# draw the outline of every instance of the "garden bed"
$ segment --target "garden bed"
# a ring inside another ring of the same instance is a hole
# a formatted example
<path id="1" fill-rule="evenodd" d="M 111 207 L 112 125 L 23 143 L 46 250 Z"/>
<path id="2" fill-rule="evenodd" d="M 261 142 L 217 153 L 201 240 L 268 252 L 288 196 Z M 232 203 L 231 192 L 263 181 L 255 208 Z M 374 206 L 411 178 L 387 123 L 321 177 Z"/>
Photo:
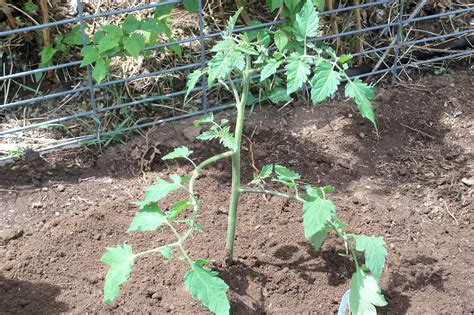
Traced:
<path id="1" fill-rule="evenodd" d="M 317 107 L 296 103 L 281 109 L 259 109 L 250 117 L 245 131 L 243 173 L 244 182 L 251 181 L 253 160 L 257 167 L 270 163 L 287 165 L 299 172 L 305 181 L 315 184 L 336 186 L 334 197 L 340 217 L 350 223 L 352 231 L 383 236 L 390 254 L 380 284 L 389 304 L 380 312 L 391 314 L 416 313 L 444 313 L 457 314 L 474 312 L 473 271 L 473 246 L 472 163 L 474 88 L 471 81 L 473 70 L 464 70 L 441 76 L 431 76 L 388 90 L 379 89 L 375 104 L 381 139 L 376 139 L 368 122 L 359 117 L 352 103 L 337 99 Z M 106 268 L 99 260 L 106 247 L 128 242 L 138 249 L 145 249 L 171 241 L 168 233 L 124 233 L 137 209 L 133 201 L 141 197 L 145 188 L 157 178 L 177 171 L 181 176 L 190 170 L 185 164 L 166 164 L 159 158 L 177 145 L 189 145 L 195 152 L 195 156 L 203 159 L 220 150 L 219 146 L 202 145 L 194 141 L 189 121 L 157 127 L 124 145 L 112 147 L 102 154 L 87 148 L 56 153 L 41 157 L 28 153 L 24 160 L 0 170 L 0 313 L 75 313 L 98 312 L 202 313 L 207 311 L 182 287 L 185 264 L 152 256 L 138 260 L 129 282 L 125 284 L 116 302 L 109 307 L 102 302 L 102 289 Z M 221 163 L 205 171 L 195 188 L 202 201 L 201 222 L 206 230 L 188 243 L 192 256 L 215 260 L 212 265 L 230 286 L 231 313 L 247 314 L 330 313 L 337 310 L 339 300 L 347 289 L 353 266 L 337 254 L 344 249 L 331 237 L 320 252 L 316 252 L 304 239 L 300 205 L 273 197 L 265 199 L 257 195 L 244 195 L 240 208 L 234 265 L 228 269 L 223 265 L 230 177 L 230 163 Z M 220 114 L 232 117 L 232 112 Z"/>

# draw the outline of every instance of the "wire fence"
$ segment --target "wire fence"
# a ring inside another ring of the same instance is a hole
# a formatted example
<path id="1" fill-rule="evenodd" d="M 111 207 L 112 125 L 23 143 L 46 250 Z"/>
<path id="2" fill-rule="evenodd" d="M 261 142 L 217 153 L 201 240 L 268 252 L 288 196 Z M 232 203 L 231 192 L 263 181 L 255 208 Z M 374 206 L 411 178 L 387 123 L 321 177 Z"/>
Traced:
<path id="1" fill-rule="evenodd" d="M 199 86 L 191 91 L 199 94 L 199 99 L 194 99 L 196 106 L 189 111 L 161 119 L 149 117 L 148 121 L 143 121 L 115 130 L 102 130 L 103 115 L 114 110 L 121 110 L 170 99 L 182 97 L 187 93 L 184 89 L 167 93 L 134 99 L 123 102 L 119 100 L 108 106 L 98 106 L 97 95 L 101 90 L 139 80 L 185 72 L 206 66 L 209 42 L 220 36 L 222 32 L 207 32 L 203 8 L 203 1 L 199 0 L 197 18 L 198 32 L 197 36 L 175 41 L 157 44 L 145 48 L 145 51 L 154 51 L 175 45 L 190 45 L 196 42 L 199 46 L 197 61 L 190 63 L 99 83 L 93 81 L 91 65 L 87 66 L 87 72 L 84 79 L 70 89 L 48 93 L 44 95 L 10 98 L 4 95 L 3 102 L 0 106 L 0 116 L 7 117 L 9 112 L 14 111 L 18 112 L 33 107 L 49 106 L 56 98 L 69 100 L 76 95 L 82 94 L 87 95 L 88 108 L 71 114 L 59 113 L 40 122 L 29 122 L 16 127 L 6 124 L 0 126 L 0 140 L 11 140 L 23 136 L 30 131 L 54 127 L 73 120 L 89 118 L 93 120 L 93 128 L 88 134 L 64 136 L 58 140 L 35 146 L 37 152 L 47 152 L 84 143 L 97 141 L 120 133 L 124 134 L 133 130 L 161 124 L 202 114 L 209 111 L 218 111 L 230 108 L 234 105 L 210 101 L 209 95 L 210 91 L 204 77 Z M 404 69 L 445 61 L 471 57 L 474 53 L 474 5 L 466 4 L 456 9 L 425 16 L 417 16 L 428 1 L 420 0 L 409 15 L 404 0 L 379 0 L 321 12 L 320 16 L 332 16 L 357 10 L 390 5 L 398 5 L 398 15 L 395 19 L 389 18 L 383 23 L 310 39 L 314 42 L 327 41 L 379 31 L 389 31 L 394 34 L 385 45 L 374 45 L 363 51 L 352 53 L 354 57 L 371 57 L 374 61 L 368 70 L 361 71 L 360 67 L 348 70 L 351 77 L 365 78 L 391 74 L 392 84 Z M 181 0 L 171 0 L 95 14 L 85 14 L 82 2 L 77 0 L 77 16 L 49 23 L 8 30 L 0 31 L 0 39 L 20 33 L 34 32 L 47 28 L 62 26 L 79 22 L 83 45 L 87 45 L 88 35 L 86 31 L 88 21 L 96 19 L 154 9 L 171 4 L 179 4 Z M 449 33 L 407 40 L 414 24 L 426 21 L 439 24 L 442 19 L 450 20 L 466 15 L 471 17 L 470 24 L 463 28 L 455 28 Z M 58 64 L 38 69 L 28 70 L 7 74 L 5 70 L 0 79 L 0 85 L 4 89 L 13 80 L 32 76 L 36 74 L 79 66 L 82 62 L 78 60 Z M 253 31 L 283 24 L 286 20 L 277 20 L 255 25 L 235 28 L 236 33 Z M 409 54 L 410 48 L 423 46 L 420 51 L 429 51 L 416 58 Z M 0 165 L 14 160 L 8 153 L 0 157 Z M 433 45 L 441 41 L 449 45 Z"/>

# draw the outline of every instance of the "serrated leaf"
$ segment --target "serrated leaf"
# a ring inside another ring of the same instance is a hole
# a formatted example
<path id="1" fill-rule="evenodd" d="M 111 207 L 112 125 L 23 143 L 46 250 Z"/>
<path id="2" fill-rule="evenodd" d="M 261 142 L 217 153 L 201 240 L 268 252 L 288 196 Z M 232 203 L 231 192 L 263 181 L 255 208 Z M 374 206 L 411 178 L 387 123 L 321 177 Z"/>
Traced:
<path id="1" fill-rule="evenodd" d="M 198 1 L 200 0 L 183 0 L 184 7 L 191 13 L 197 13 L 198 11 Z"/>
<path id="2" fill-rule="evenodd" d="M 175 3 L 171 3 L 173 4 L 164 4 L 155 8 L 154 17 L 155 18 L 161 18 L 161 17 L 166 15 L 170 15 L 175 5 Z M 165 3 L 168 1 L 164 0 L 160 0 L 160 3 Z"/>
<path id="3" fill-rule="evenodd" d="M 296 37 L 298 41 L 304 41 L 308 37 L 313 37 L 317 35 L 319 28 L 319 16 L 313 5 L 312 0 L 307 0 L 300 12 L 296 16 L 296 22 L 294 26 L 296 30 Z"/>
<path id="4" fill-rule="evenodd" d="M 70 32 L 64 37 L 64 43 L 68 44 L 69 45 L 81 45 L 83 44 L 81 31 L 80 30 L 80 25 L 76 25 L 76 26 L 72 28 Z M 87 43 L 89 43 L 88 37 L 86 40 Z"/>
<path id="5" fill-rule="evenodd" d="M 224 33 L 224 37 L 230 35 L 235 27 L 237 21 L 243 9 L 243 7 L 240 7 L 233 16 L 229 18 L 226 29 Z"/>
<path id="6" fill-rule="evenodd" d="M 102 53 L 112 49 L 118 47 L 121 37 L 114 34 L 107 34 L 102 38 L 100 39 L 98 47 L 99 49 L 99 53 Z"/>
<path id="7" fill-rule="evenodd" d="M 260 171 L 251 182 L 251 184 L 255 184 L 256 185 L 260 184 L 261 181 L 267 178 L 272 174 L 273 170 L 273 165 L 271 164 L 267 165 L 264 165 Z"/>
<path id="8" fill-rule="evenodd" d="M 129 54 L 134 58 L 137 59 L 143 51 L 145 47 L 145 40 L 143 36 L 139 34 L 135 33 L 128 37 L 125 37 L 123 41 L 124 47 Z"/>
<path id="9" fill-rule="evenodd" d="M 225 147 L 230 148 L 228 149 L 234 150 L 236 146 L 236 144 L 234 136 L 230 131 L 230 127 L 226 126 L 220 129 L 214 127 L 217 127 L 215 126 L 209 130 L 202 133 L 198 136 L 195 138 L 197 139 L 206 141 L 211 140 L 218 139 L 221 144 Z"/>
<path id="10" fill-rule="evenodd" d="M 214 121 L 214 117 L 213 112 L 210 112 L 204 115 L 199 119 L 195 120 L 193 123 L 195 127 L 198 127 L 205 123 L 210 123 Z"/>
<path id="11" fill-rule="evenodd" d="M 127 244 L 123 244 L 119 246 L 106 248 L 106 251 L 101 258 L 101 262 L 109 265 L 110 266 L 106 275 L 104 285 L 104 302 L 108 304 L 112 303 L 119 293 L 121 284 L 127 281 L 132 270 L 135 256 L 133 254 L 131 245 Z"/>
<path id="12" fill-rule="evenodd" d="M 313 0 L 313 4 L 317 7 L 319 12 L 320 12 L 324 11 L 325 7 L 325 5 L 326 1 L 324 0 Z"/>
<path id="13" fill-rule="evenodd" d="M 310 238 L 316 233 L 320 232 L 325 228 L 326 224 L 331 217 L 335 212 L 336 209 L 334 203 L 330 200 L 318 198 L 310 201 L 305 202 L 303 206 L 303 218 L 304 234 L 306 238 Z"/>
<path id="14" fill-rule="evenodd" d="M 93 77 L 96 81 L 98 83 L 102 82 L 106 77 L 108 72 L 109 66 L 107 62 L 103 59 L 98 59 L 96 62 L 92 73 Z"/>
<path id="15" fill-rule="evenodd" d="M 187 82 L 186 85 L 187 89 L 185 97 L 185 101 L 189 95 L 196 85 L 199 79 L 203 74 L 204 73 L 200 70 L 202 69 L 197 69 L 189 74 L 187 78 Z"/>
<path id="16" fill-rule="evenodd" d="M 311 81 L 312 90 L 311 91 L 311 98 L 314 105 L 320 102 L 333 95 L 336 91 L 341 79 L 341 74 L 333 69 L 333 65 L 328 61 L 324 61 L 315 68 L 314 76 Z"/>
<path id="17" fill-rule="evenodd" d="M 373 276 L 365 274 L 361 268 L 357 267 L 355 272 L 352 277 L 350 285 L 350 294 L 349 301 L 351 314 L 358 315 L 369 315 L 371 314 L 376 315 L 376 310 L 375 306 L 383 306 L 388 305 L 381 293 L 381 290 Z"/>
<path id="18" fill-rule="evenodd" d="M 282 62 L 281 61 L 277 61 L 274 59 L 269 59 L 265 65 L 262 69 L 260 78 L 260 82 L 261 82 L 273 75 L 277 70 L 280 66 Z"/>
<path id="19" fill-rule="evenodd" d="M 372 87 L 363 82 L 359 79 L 357 79 L 348 82 L 345 87 L 345 96 L 348 97 L 353 98 L 358 106 L 360 112 L 362 116 L 372 122 L 377 132 L 377 126 L 373 109 L 372 105 L 370 100 L 374 98 L 374 91 Z"/>
<path id="20" fill-rule="evenodd" d="M 283 31 L 282 30 L 278 30 L 274 35 L 274 41 L 277 48 L 280 52 L 283 52 L 285 48 L 288 43 L 288 38 L 287 34 Z"/>
<path id="21" fill-rule="evenodd" d="M 276 87 L 275 89 L 274 87 L 268 97 L 272 103 L 277 104 L 281 102 L 288 102 L 294 100 L 288 94 L 286 89 L 281 87 Z"/>
<path id="22" fill-rule="evenodd" d="M 136 213 L 127 231 L 127 232 L 138 231 L 152 231 L 161 226 L 166 220 L 166 218 L 161 212 L 158 205 L 156 204 L 147 205 L 143 207 L 140 211 Z"/>
<path id="23" fill-rule="evenodd" d="M 342 55 L 337 58 L 337 62 L 341 64 L 345 64 L 346 63 L 352 59 L 352 55 Z"/>
<path id="24" fill-rule="evenodd" d="M 109 34 L 114 35 L 118 37 L 121 37 L 123 34 L 122 29 L 116 25 L 110 24 L 108 24 L 103 26 L 98 30 L 101 30 Z"/>
<path id="25" fill-rule="evenodd" d="M 280 179 L 289 180 L 291 181 L 294 180 L 300 179 L 300 175 L 294 171 L 291 170 L 283 166 L 279 165 L 275 165 L 275 172 L 278 176 Z"/>
<path id="26" fill-rule="evenodd" d="M 273 11 L 277 9 L 282 5 L 283 1 L 284 0 L 270 0 L 270 1 L 271 6 L 270 4 L 271 11 Z"/>
<path id="27" fill-rule="evenodd" d="M 140 24 L 140 22 L 136 17 L 132 15 L 128 15 L 123 22 L 123 30 L 128 33 L 131 33 L 137 30 Z"/>
<path id="28" fill-rule="evenodd" d="M 285 6 L 289 9 L 291 13 L 293 13 L 297 7 L 300 1 L 301 0 L 284 0 Z"/>
<path id="29" fill-rule="evenodd" d="M 385 257 L 389 254 L 385 248 L 385 243 L 382 237 L 361 235 L 355 235 L 354 238 L 356 242 L 356 250 L 364 252 L 365 261 L 365 265 L 370 269 L 371 273 L 376 280 L 379 280 L 383 270 L 385 262 Z"/>
<path id="30" fill-rule="evenodd" d="M 174 204 L 165 214 L 167 219 L 169 220 L 173 220 L 177 217 L 178 217 L 180 213 L 190 207 L 192 205 L 186 200 L 180 200 Z"/>
<path id="31" fill-rule="evenodd" d="M 184 281 L 184 285 L 187 290 L 191 292 L 193 298 L 197 299 L 212 312 L 216 314 L 229 314 L 230 306 L 226 293 L 228 289 L 228 285 L 223 280 L 219 278 L 217 272 L 204 268 L 200 264 L 192 263 L 192 269 L 185 274 Z"/>
<path id="32" fill-rule="evenodd" d="M 311 244 L 316 250 L 320 250 L 321 247 L 327 235 L 327 228 L 326 230 L 325 228 L 321 230 L 312 235 L 309 240 Z"/>
<path id="33" fill-rule="evenodd" d="M 216 53 L 208 63 L 209 68 L 208 75 L 208 85 L 212 87 L 212 85 L 216 79 L 226 79 L 232 70 L 236 69 L 242 71 L 245 66 L 245 58 L 243 54 L 239 50 L 235 49 L 229 49 L 225 51 L 220 51 Z"/>
<path id="34" fill-rule="evenodd" d="M 170 193 L 179 189 L 181 186 L 179 182 L 173 182 L 171 183 L 159 178 L 155 184 L 150 186 L 146 191 L 144 200 L 138 201 L 135 203 L 142 209 L 148 205 L 152 203 L 156 203 L 160 200 L 164 198 Z"/>
<path id="35" fill-rule="evenodd" d="M 95 46 L 89 45 L 85 46 L 81 49 L 81 55 L 83 58 L 83 59 L 80 66 L 83 67 L 90 64 L 94 62 L 99 58 L 99 54 L 98 50 Z"/>
<path id="36" fill-rule="evenodd" d="M 298 90 L 302 87 L 304 83 L 306 83 L 308 79 L 308 75 L 310 74 L 310 66 L 308 58 L 301 58 L 300 54 L 295 52 L 290 55 L 287 59 L 288 64 L 285 67 L 287 71 L 286 73 L 287 79 L 287 94 L 289 95 L 294 92 Z"/>
<path id="37" fill-rule="evenodd" d="M 169 160 L 179 158 L 186 158 L 193 153 L 193 151 L 188 149 L 186 146 L 182 146 L 182 147 L 175 148 L 173 151 L 162 157 L 162 160 Z"/>
<path id="38" fill-rule="evenodd" d="M 41 64 L 46 64 L 51 61 L 53 57 L 56 52 L 56 48 L 55 50 L 52 46 L 49 46 L 42 49 L 40 54 L 41 60 Z"/>
<path id="39" fill-rule="evenodd" d="M 199 258 L 195 260 L 194 263 L 202 266 L 206 265 L 211 263 L 211 261 L 205 259 L 201 259 Z"/>
<path id="40" fill-rule="evenodd" d="M 164 246 L 159 248 L 159 250 L 163 257 L 167 260 L 171 260 L 173 258 L 173 254 L 172 249 L 170 246 L 166 245 Z"/>
<path id="41" fill-rule="evenodd" d="M 278 178 L 272 178 L 273 183 L 274 182 L 277 182 L 282 184 L 288 187 L 289 188 L 293 188 L 297 185 L 295 183 L 291 181 Z"/>

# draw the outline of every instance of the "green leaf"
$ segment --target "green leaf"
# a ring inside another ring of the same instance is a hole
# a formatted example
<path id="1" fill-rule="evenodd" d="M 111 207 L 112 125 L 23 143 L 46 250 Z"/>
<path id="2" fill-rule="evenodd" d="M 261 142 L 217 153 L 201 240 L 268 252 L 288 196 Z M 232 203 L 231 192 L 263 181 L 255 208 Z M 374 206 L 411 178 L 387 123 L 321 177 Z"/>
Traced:
<path id="1" fill-rule="evenodd" d="M 81 45 L 83 44 L 82 39 L 82 35 L 80 29 L 80 25 L 76 25 L 76 26 L 72 28 L 70 32 L 64 37 L 64 43 L 68 44 L 69 45 Z"/>
<path id="2" fill-rule="evenodd" d="M 118 47 L 121 37 L 114 34 L 108 34 L 101 38 L 101 39 L 98 46 L 99 50 L 99 53 L 102 53 L 114 48 Z"/>
<path id="3" fill-rule="evenodd" d="M 382 237 L 361 235 L 355 235 L 354 238 L 356 242 L 356 250 L 364 252 L 365 261 L 365 265 L 370 269 L 372 275 L 377 281 L 379 280 L 383 270 L 385 262 L 385 257 L 389 254 L 385 248 L 385 243 Z"/>
<path id="4" fill-rule="evenodd" d="M 245 33 L 247 36 L 247 40 L 250 42 L 254 41 L 259 36 L 257 35 L 262 34 L 268 31 L 268 29 L 266 28 L 259 28 L 261 29 L 256 29 L 249 31 L 245 32 Z M 262 23 L 261 21 L 257 20 L 249 20 L 251 21 L 247 22 L 247 26 L 252 26 L 261 25 Z"/>
<path id="5" fill-rule="evenodd" d="M 120 289 L 120 285 L 127 281 L 132 270 L 135 256 L 133 254 L 131 245 L 127 244 L 123 244 L 116 247 L 109 247 L 101 258 L 101 262 L 109 265 L 110 267 L 105 278 L 104 287 L 104 302 L 108 304 L 112 303 L 119 293 Z"/>
<path id="6" fill-rule="evenodd" d="M 155 18 L 160 18 L 167 15 L 170 15 L 175 5 L 175 3 L 171 3 L 173 4 L 165 4 L 155 8 L 154 17 Z M 164 0 L 160 0 L 160 3 L 165 3 L 168 1 Z"/>
<path id="7" fill-rule="evenodd" d="M 182 146 L 182 147 L 175 148 L 173 151 L 162 157 L 162 160 L 169 160 L 179 158 L 185 158 L 189 157 L 189 155 L 193 153 L 193 151 L 188 149 L 186 146 Z"/>
<path id="8" fill-rule="evenodd" d="M 352 59 L 352 55 L 342 55 L 337 58 L 337 62 L 341 64 L 345 64 L 346 63 Z"/>
<path id="9" fill-rule="evenodd" d="M 281 87 L 275 87 L 277 88 L 273 88 L 269 96 L 268 96 L 271 102 L 275 104 L 277 104 L 281 102 L 288 102 L 294 100 L 288 94 L 286 89 Z"/>
<path id="10" fill-rule="evenodd" d="M 80 66 L 83 67 L 97 61 L 99 57 L 99 52 L 96 46 L 88 45 L 84 46 L 81 50 L 81 55 L 83 59 Z"/>
<path id="11" fill-rule="evenodd" d="M 260 171 L 258 175 L 257 173 L 254 178 L 251 182 L 251 184 L 258 185 L 262 182 L 261 181 L 267 178 L 272 174 L 273 170 L 273 165 L 271 164 L 267 165 L 264 165 Z"/>
<path id="12" fill-rule="evenodd" d="M 284 0 L 270 0 L 270 5 L 271 11 L 273 11 L 277 9 L 282 5 L 283 1 Z"/>
<path id="13" fill-rule="evenodd" d="M 308 75 L 310 74 L 310 66 L 308 58 L 302 57 L 298 53 L 294 52 L 287 59 L 288 64 L 285 67 L 287 71 L 286 73 L 287 79 L 287 94 L 289 95 L 294 92 L 298 90 L 302 87 L 304 83 L 306 83 L 308 79 Z"/>
<path id="14" fill-rule="evenodd" d="M 283 31 L 282 30 L 278 30 L 274 35 L 274 41 L 277 48 L 280 52 L 283 52 L 285 48 L 288 43 L 288 38 L 287 34 Z"/>
<path id="15" fill-rule="evenodd" d="M 325 228 L 326 224 L 331 217 L 335 212 L 336 209 L 334 203 L 330 200 L 318 198 L 313 199 L 315 200 L 305 202 L 303 206 L 303 218 L 304 234 L 306 238 L 310 238 L 316 233 L 320 232 Z"/>
<path id="16" fill-rule="evenodd" d="M 319 12 L 320 12 L 324 11 L 325 7 L 325 0 L 312 0 L 314 5 L 317 7 Z"/>
<path id="17" fill-rule="evenodd" d="M 124 46 L 126 50 L 133 58 L 137 59 L 143 51 L 145 47 L 145 40 L 143 36 L 139 34 L 135 33 L 129 37 L 125 37 L 124 40 Z"/>
<path id="18" fill-rule="evenodd" d="M 98 44 L 106 34 L 105 32 L 99 29 L 94 35 L 93 38 L 93 42 L 96 44 Z"/>
<path id="19" fill-rule="evenodd" d="M 123 33 L 121 28 L 116 25 L 110 24 L 108 24 L 103 26 L 98 30 L 102 30 L 104 32 L 114 36 L 119 37 L 123 36 Z"/>
<path id="20" fill-rule="evenodd" d="M 296 36 L 297 40 L 301 41 L 305 41 L 307 37 L 314 37 L 317 35 L 319 28 L 319 17 L 317 12 L 315 9 L 313 4 L 311 0 L 307 0 L 305 4 L 301 10 L 296 16 L 296 22 L 294 26 L 296 30 Z"/>
<path id="21" fill-rule="evenodd" d="M 204 115 L 199 119 L 195 120 L 193 123 L 195 127 L 198 127 L 205 123 L 210 123 L 214 121 L 214 117 L 213 112 L 210 112 Z"/>
<path id="22" fill-rule="evenodd" d="M 161 253 L 166 260 L 171 260 L 173 258 L 173 254 L 172 249 L 170 246 L 166 245 L 164 246 L 159 248 L 160 253 Z"/>
<path id="23" fill-rule="evenodd" d="M 160 200 L 164 198 L 170 193 L 177 190 L 181 187 L 181 183 L 173 181 L 172 183 L 166 181 L 160 178 L 159 178 L 155 184 L 149 187 L 145 193 L 145 198 L 141 201 L 137 201 L 136 203 L 142 210 L 146 206 L 152 203 L 156 203 Z"/>
<path id="24" fill-rule="evenodd" d="M 135 216 L 126 232 L 139 231 L 152 231 L 161 226 L 166 220 L 166 218 L 161 212 L 158 205 L 156 204 L 148 205 L 144 206 L 140 211 L 135 214 Z"/>
<path id="25" fill-rule="evenodd" d="M 311 244 L 316 250 L 320 250 L 321 247 L 327 235 L 327 229 L 325 228 L 321 230 L 312 235 L 309 240 Z"/>
<path id="26" fill-rule="evenodd" d="M 206 265 L 211 263 L 211 261 L 204 259 L 199 258 L 195 260 L 194 263 L 202 266 Z"/>
<path id="27" fill-rule="evenodd" d="M 223 280 L 218 277 L 218 273 L 209 269 L 203 268 L 200 264 L 192 263 L 192 269 L 185 274 L 184 281 L 184 285 L 187 290 L 190 291 L 194 299 L 199 299 L 203 305 L 207 307 L 210 311 L 216 314 L 229 314 L 230 306 L 226 293 L 229 287 Z"/>
<path id="28" fill-rule="evenodd" d="M 197 83 L 199 79 L 203 74 L 204 73 L 200 70 L 202 69 L 197 69 L 188 75 L 188 79 L 186 84 L 187 90 L 185 97 L 185 101 L 189 95 L 190 94 L 192 89 L 194 89 L 194 88 Z"/>
<path id="29" fill-rule="evenodd" d="M 167 219 L 172 221 L 173 220 L 177 217 L 178 217 L 181 212 L 185 210 L 191 206 L 191 204 L 189 201 L 185 200 L 180 200 L 174 204 L 170 209 L 170 210 L 165 213 Z"/>
<path id="30" fill-rule="evenodd" d="M 340 82 L 341 76 L 339 72 L 333 70 L 333 64 L 327 61 L 324 61 L 315 68 L 315 73 L 311 81 L 312 90 L 311 91 L 311 98 L 314 105 L 322 101 L 331 96 L 335 93 Z"/>
<path id="31" fill-rule="evenodd" d="M 105 79 L 107 75 L 109 67 L 108 63 L 103 59 L 98 59 L 95 64 L 92 74 L 94 79 L 99 83 Z"/>
<path id="32" fill-rule="evenodd" d="M 234 137 L 232 133 L 230 131 L 230 127 L 226 126 L 222 128 L 217 128 L 217 126 L 213 126 L 210 130 L 204 132 L 195 138 L 197 139 L 206 141 L 211 140 L 218 139 L 219 141 L 223 146 L 232 150 L 234 150 L 236 146 L 236 142 Z"/>
<path id="33" fill-rule="evenodd" d="M 245 66 L 245 58 L 243 54 L 238 50 L 234 47 L 230 47 L 225 50 L 221 50 L 216 53 L 208 63 L 209 68 L 208 75 L 208 85 L 212 87 L 212 85 L 216 79 L 226 79 L 233 69 L 243 70 Z"/>
<path id="34" fill-rule="evenodd" d="M 375 306 L 383 306 L 387 305 L 375 278 L 373 276 L 365 274 L 361 268 L 357 267 L 356 270 L 351 279 L 350 288 L 350 295 L 349 299 L 351 314 L 357 315 L 362 314 L 360 315 L 372 314 L 376 315 L 376 310 Z"/>
<path id="35" fill-rule="evenodd" d="M 35 4 L 30 0 L 28 0 L 25 4 L 24 2 L 23 8 L 26 12 L 31 13 L 36 13 L 38 10 L 38 6 Z"/>
<path id="36" fill-rule="evenodd" d="M 198 11 L 198 0 L 184 0 L 183 3 L 185 8 L 191 13 L 197 13 Z"/>
<path id="37" fill-rule="evenodd" d="M 260 82 L 261 82 L 273 75 L 277 70 L 280 66 L 282 62 L 281 61 L 277 61 L 274 59 L 269 59 L 265 65 L 262 69 L 261 73 Z"/>
<path id="38" fill-rule="evenodd" d="M 128 15 L 123 22 L 123 30 L 128 33 L 131 33 L 137 30 L 140 24 L 140 22 L 136 17 L 132 15 Z"/>
<path id="39" fill-rule="evenodd" d="M 279 179 L 288 180 L 292 181 L 295 180 L 300 179 L 300 175 L 297 173 L 283 166 L 279 165 L 275 165 L 275 173 L 278 175 Z"/>
<path id="40" fill-rule="evenodd" d="M 285 6 L 291 11 L 289 12 L 294 12 L 298 5 L 301 0 L 284 0 Z"/>
<path id="41" fill-rule="evenodd" d="M 232 32 L 235 27 L 237 21 L 243 9 L 243 7 L 240 7 L 233 16 L 229 18 L 226 29 L 224 33 L 224 37 L 229 36 Z"/>
<path id="42" fill-rule="evenodd" d="M 372 122 L 376 131 L 378 130 L 372 105 L 370 100 L 374 98 L 374 91 L 372 87 L 363 82 L 359 79 L 357 79 L 348 82 L 345 87 L 345 96 L 348 97 L 353 98 L 358 106 L 360 112 L 362 116 Z"/>
<path id="43" fill-rule="evenodd" d="M 41 64 L 46 64 L 53 60 L 52 59 L 57 50 L 52 47 L 53 46 L 49 46 L 42 49 L 40 54 L 41 60 Z"/>

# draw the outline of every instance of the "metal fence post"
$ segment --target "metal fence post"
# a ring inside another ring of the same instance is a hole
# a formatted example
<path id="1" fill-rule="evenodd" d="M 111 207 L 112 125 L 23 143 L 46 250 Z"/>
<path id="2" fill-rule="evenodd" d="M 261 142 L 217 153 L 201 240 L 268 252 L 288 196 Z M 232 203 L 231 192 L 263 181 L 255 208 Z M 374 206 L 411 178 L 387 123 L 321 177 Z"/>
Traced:
<path id="1" fill-rule="evenodd" d="M 392 72 L 391 85 L 393 86 L 395 83 L 397 77 L 398 65 L 399 57 L 399 53 L 402 42 L 403 24 L 403 20 L 404 8 L 405 0 L 400 0 L 399 12 L 398 23 L 397 25 L 398 29 L 397 28 L 396 42 L 394 50 L 394 55 L 392 67 L 391 72 Z"/>
<path id="2" fill-rule="evenodd" d="M 100 136 L 100 131 L 101 123 L 99 118 L 97 114 L 96 97 L 95 92 L 96 94 L 96 88 L 93 79 L 92 73 L 92 69 L 90 65 L 87 65 L 87 85 L 89 92 L 91 105 L 93 113 L 93 117 L 96 134 L 96 138 L 100 147 L 101 147 Z M 86 27 L 84 19 L 83 8 L 83 4 L 82 6 L 81 0 L 76 0 L 78 16 L 80 25 L 80 31 L 81 33 L 83 46 L 86 46 L 88 43 L 88 37 L 86 31 Z"/>
<path id="3" fill-rule="evenodd" d="M 207 62 L 206 57 L 205 38 L 204 29 L 203 6 L 202 0 L 198 0 L 198 19 L 199 31 L 200 53 L 200 66 L 201 68 L 205 67 Z M 203 74 L 201 82 L 202 101 L 203 109 L 207 111 L 208 106 L 207 83 L 207 76 Z"/>

